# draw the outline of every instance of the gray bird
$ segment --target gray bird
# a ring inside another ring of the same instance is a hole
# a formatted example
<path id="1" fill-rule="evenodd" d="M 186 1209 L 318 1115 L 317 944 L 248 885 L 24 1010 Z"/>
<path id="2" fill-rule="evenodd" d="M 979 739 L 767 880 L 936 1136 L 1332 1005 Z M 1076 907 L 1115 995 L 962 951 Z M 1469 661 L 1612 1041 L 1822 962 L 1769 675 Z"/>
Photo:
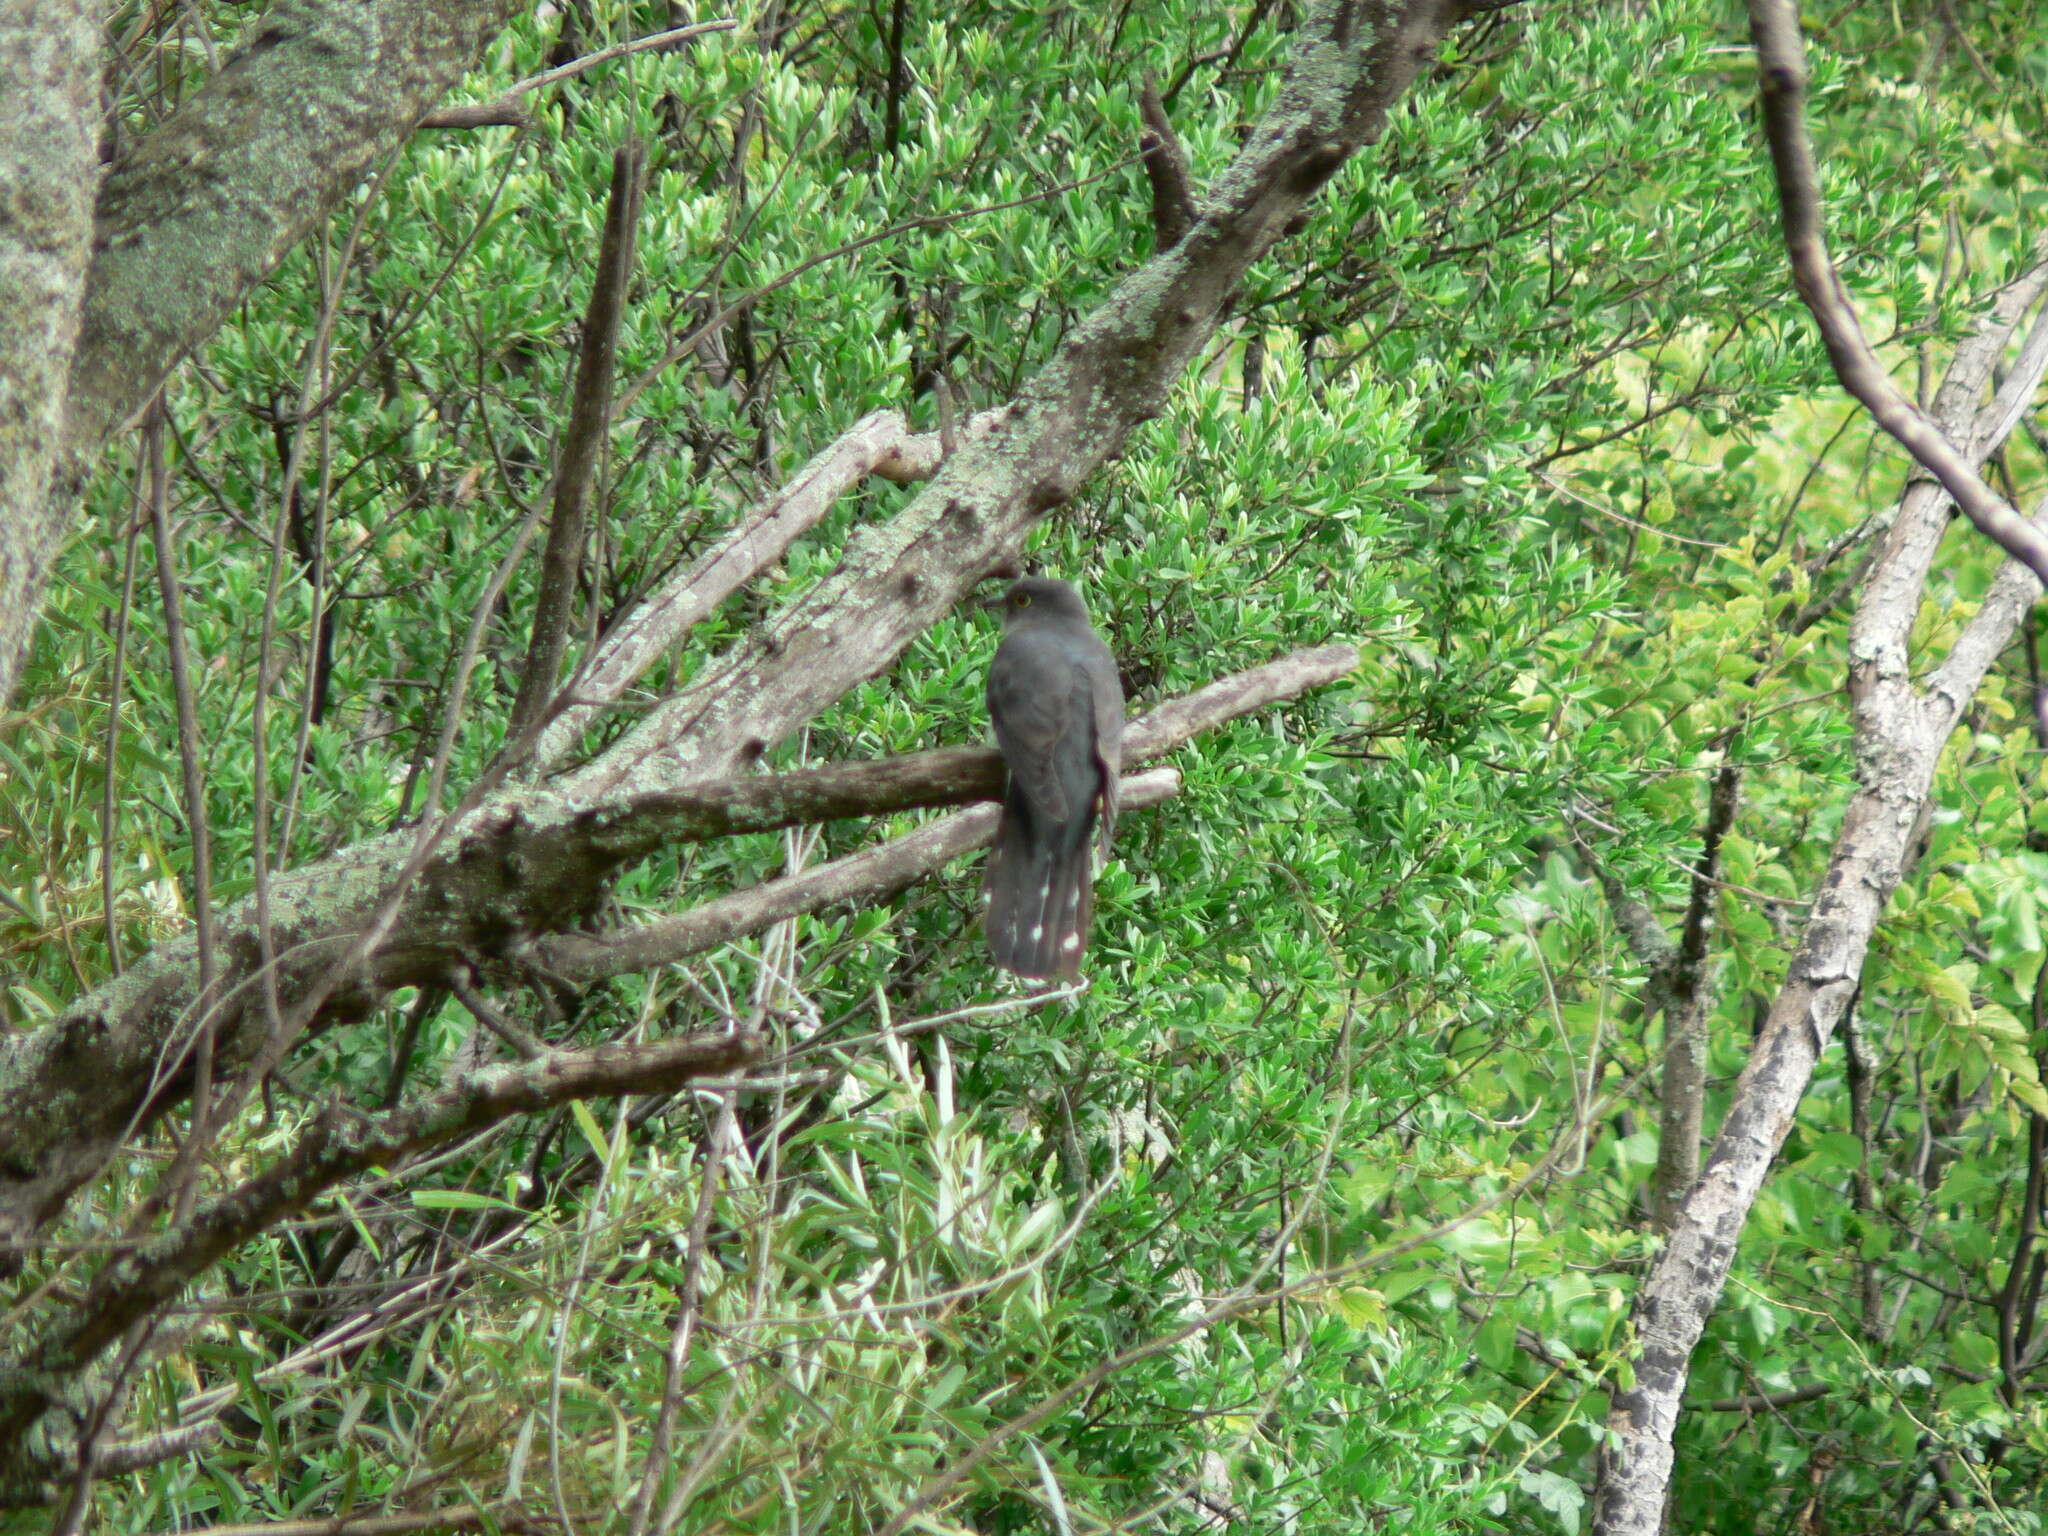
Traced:
<path id="1" fill-rule="evenodd" d="M 985 879 L 988 904 L 986 927 L 993 962 L 1026 978 L 1076 977 L 1093 913 L 1092 847 L 1097 829 L 1105 856 L 1114 824 L 1122 753 L 1123 696 L 1113 655 L 1092 629 L 1079 593 L 1065 581 L 1027 576 L 987 605 L 1000 611 L 1005 631 L 990 668 L 986 697 L 998 744 L 1009 771 L 1002 816 Z"/>

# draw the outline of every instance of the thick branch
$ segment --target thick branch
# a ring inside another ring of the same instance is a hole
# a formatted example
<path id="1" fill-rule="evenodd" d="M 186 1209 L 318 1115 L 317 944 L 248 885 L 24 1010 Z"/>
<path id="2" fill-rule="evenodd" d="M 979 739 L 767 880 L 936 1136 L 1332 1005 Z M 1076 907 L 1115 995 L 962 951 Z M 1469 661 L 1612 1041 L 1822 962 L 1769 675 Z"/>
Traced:
<path id="1" fill-rule="evenodd" d="M 517 0 L 278 0 L 264 11 L 233 56 L 170 117 L 113 164 L 100 196 L 83 336 L 70 384 L 68 444 L 87 454 L 140 408 L 178 360 L 200 343 L 367 172 L 406 141 L 423 115 L 459 83 L 485 43 L 519 7 Z"/>
<path id="2" fill-rule="evenodd" d="M 1816 318 L 1835 373 L 1846 390 L 1928 471 L 1978 529 L 2048 584 L 2048 533 L 2032 525 L 1983 481 L 1937 426 L 1897 389 L 1865 337 L 1853 305 L 1826 250 L 1816 170 L 1804 122 L 1806 71 L 1796 0 L 1750 0 L 1751 29 L 1758 57 L 1764 123 L 1776 177 L 1785 240 L 1798 293 Z"/>
<path id="3" fill-rule="evenodd" d="M 98 179 L 99 8 L 67 0 L 0 8 L 0 185 L 9 188 L 0 224 L 0 424 L 0 703 L 8 697 L 40 609 L 48 572 L 102 443 L 152 397 L 167 375 L 375 165 L 405 141 L 421 116 L 457 83 L 518 0 L 275 0 L 228 63 Z M 89 230 L 80 203 L 98 192 Z"/>

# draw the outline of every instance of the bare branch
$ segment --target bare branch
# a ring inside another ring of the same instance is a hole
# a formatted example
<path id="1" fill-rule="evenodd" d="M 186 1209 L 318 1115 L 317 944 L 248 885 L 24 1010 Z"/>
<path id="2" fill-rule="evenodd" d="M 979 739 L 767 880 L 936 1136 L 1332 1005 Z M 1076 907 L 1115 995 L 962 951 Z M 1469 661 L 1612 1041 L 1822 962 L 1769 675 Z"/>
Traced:
<path id="1" fill-rule="evenodd" d="M 983 805 L 941 819 L 880 846 L 708 902 L 681 914 L 606 934 L 563 933 L 537 942 L 534 954 L 548 970 L 572 982 L 587 984 L 613 976 L 644 971 L 747 936 L 786 919 L 837 907 L 870 905 L 894 895 L 993 839 L 1000 807 Z M 1156 805 L 1178 793 L 1179 775 L 1171 769 L 1158 769 L 1122 779 L 1119 802 L 1125 811 Z"/>
<path id="2" fill-rule="evenodd" d="M 668 580 L 605 638 L 572 684 L 574 703 L 545 725 L 534 754 L 540 768 L 554 768 L 569 753 L 603 707 L 615 702 L 663 653 L 743 585 L 777 559 L 831 509 L 835 500 L 871 473 L 901 484 L 929 477 L 940 464 L 937 434 L 909 434 L 901 412 L 877 411 L 862 418 L 813 459 L 710 552 Z M 984 413 L 969 425 L 970 434 L 986 431 L 994 413 Z"/>
<path id="3" fill-rule="evenodd" d="M 567 851 L 598 853 L 611 865 L 667 845 L 834 820 L 1001 798 L 1004 781 L 1002 759 L 993 748 L 950 748 L 861 763 L 843 763 L 621 797 L 600 811 L 563 814 L 529 800 L 519 818 L 528 851 L 545 842 L 547 853 L 528 852 L 528 864 L 561 857 Z M 1357 652 L 1347 645 L 1307 649 L 1224 678 L 1163 705 L 1127 729 L 1124 760 L 1133 764 L 1156 757 L 1237 716 L 1332 682 L 1357 667 Z"/>
<path id="4" fill-rule="evenodd" d="M 197 951 L 197 990 L 202 1000 L 210 996 L 216 970 L 209 828 L 201 755 L 204 747 L 198 715 L 174 536 L 168 512 L 168 472 L 165 460 L 163 399 L 157 395 L 144 427 L 152 534 L 176 709 L 188 838 L 192 852 L 192 903 Z M 207 1139 L 214 1057 L 214 1024 L 210 1014 L 202 1018 L 193 1046 L 193 1110 L 189 1137 L 166 1184 L 179 1188 L 181 1207 L 189 1210 L 189 1179 Z"/>
<path id="5" fill-rule="evenodd" d="M 444 129 L 467 129 L 490 126 L 525 127 L 531 120 L 530 114 L 523 104 L 513 98 L 502 97 L 490 102 L 438 109 L 421 120 L 421 128 Z"/>
<path id="6" fill-rule="evenodd" d="M 519 99 L 523 95 L 581 74 L 597 66 L 634 53 L 658 49 L 666 52 L 697 36 L 731 30 L 738 24 L 729 18 L 676 27 L 601 49 L 516 83 L 491 102 L 444 108 L 426 114 L 418 126 L 430 128 L 464 128 L 493 125 L 524 126 L 529 115 Z"/>
<path id="7" fill-rule="evenodd" d="M 1683 1196 L 1698 1175 L 1707 1061 L 1706 1017 L 1712 998 L 1708 982 L 1707 938 L 1718 890 L 1721 847 L 1740 807 L 1741 767 L 1725 761 L 1716 773 L 1709 797 L 1709 808 L 1680 937 L 1666 981 L 1664 1000 L 1665 1041 L 1659 1095 L 1659 1135 L 1657 1161 L 1651 1182 L 1651 1204 L 1658 1230 L 1668 1230 Z"/>
<path id="8" fill-rule="evenodd" d="M 1773 1410 L 1817 1400 L 1828 1395 L 1833 1389 L 1829 1383 L 1815 1382 L 1794 1388 L 1695 1403 L 1687 1406 L 1703 1411 L 1722 1413 L 1750 1413 Z"/>
<path id="9" fill-rule="evenodd" d="M 519 1514 L 507 1501 L 489 1504 L 456 1504 L 428 1510 L 388 1515 L 350 1516 L 206 1526 L 206 1536 L 407 1536 L 416 1532 L 500 1530 L 519 1536 L 532 1536 L 557 1528 L 551 1524 L 542 1524 Z"/>
<path id="10" fill-rule="evenodd" d="M 104 1478 L 124 1475 L 209 1447 L 220 1438 L 222 1431 L 218 1420 L 207 1420 L 136 1439 L 107 1446 L 100 1451 L 95 1462 L 95 1475 Z"/>
<path id="11" fill-rule="evenodd" d="M 507 728 L 508 741 L 516 744 L 538 723 L 553 693 L 567 641 L 577 587 L 582 573 L 588 502 L 607 433 L 619 329 L 635 259 L 636 233 L 644 186 L 645 147 L 631 140 L 615 151 L 606 218 L 590 298 L 584 319 L 574 391 L 555 476 L 549 534 L 543 554 L 530 643 Z"/>
<path id="12" fill-rule="evenodd" d="M 1358 652 L 1351 645 L 1331 645 L 1295 651 L 1284 657 L 1227 676 L 1179 698 L 1165 702 L 1128 727 L 1124 740 L 1125 762 L 1140 762 L 1156 757 L 1232 719 L 1337 681 L 1358 667 Z"/>
<path id="13" fill-rule="evenodd" d="M 1816 170 L 1804 123 L 1806 69 L 1796 0 L 1750 0 L 1751 29 L 1758 57 L 1764 123 L 1776 176 L 1785 239 L 1797 291 L 1817 321 L 1835 373 L 1844 387 L 1925 468 L 1977 528 L 2048 583 L 2048 533 L 2032 525 L 1984 482 L 1937 426 L 1897 389 L 1869 344 L 1825 245 Z"/>

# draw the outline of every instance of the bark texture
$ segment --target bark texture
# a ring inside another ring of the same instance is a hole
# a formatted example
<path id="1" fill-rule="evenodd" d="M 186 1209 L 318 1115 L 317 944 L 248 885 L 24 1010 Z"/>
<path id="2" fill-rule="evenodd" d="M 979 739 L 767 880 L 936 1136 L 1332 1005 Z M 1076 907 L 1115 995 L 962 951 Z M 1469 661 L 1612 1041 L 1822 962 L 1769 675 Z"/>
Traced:
<path id="1" fill-rule="evenodd" d="M 52 506 L 47 492 L 65 422 L 65 383 L 76 348 L 92 237 L 92 204 L 99 177 L 97 152 L 99 6 L 88 0 L 0 0 L 0 707 L 10 698 L 32 635 L 51 561 L 64 533 L 64 510 Z"/>
<path id="2" fill-rule="evenodd" d="M 175 364 L 212 334 L 227 315 L 358 183 L 407 140 L 423 116 L 459 83 L 485 43 L 520 6 L 510 0 L 280 0 L 265 12 L 225 64 L 173 114 L 112 165 L 100 195 L 83 332 L 70 382 L 69 445 L 89 453 L 141 408 Z"/>
<path id="3" fill-rule="evenodd" d="M 220 70 L 158 127 L 125 150 L 100 181 L 95 139 L 99 117 L 98 7 L 75 0 L 5 0 L 0 6 L 0 289 L 8 298 L 0 308 L 0 703 L 10 696 L 41 606 L 49 572 L 94 461 L 109 435 L 136 415 L 167 376 L 352 188 L 400 145 L 471 67 L 482 45 L 519 7 L 516 0 L 276 0 Z"/>

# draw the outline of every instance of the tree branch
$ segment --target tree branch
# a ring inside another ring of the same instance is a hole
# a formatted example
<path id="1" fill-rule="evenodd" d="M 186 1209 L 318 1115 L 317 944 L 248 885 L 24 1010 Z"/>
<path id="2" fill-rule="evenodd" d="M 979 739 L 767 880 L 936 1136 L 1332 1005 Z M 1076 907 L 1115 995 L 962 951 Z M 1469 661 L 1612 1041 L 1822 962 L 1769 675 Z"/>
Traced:
<path id="1" fill-rule="evenodd" d="M 516 744 L 539 722 L 555 690 L 583 566 L 588 503 L 607 432 L 619 329 L 635 260 L 636 234 L 644 187 L 645 147 L 631 140 L 615 152 L 605 221 L 591 294 L 584 319 L 572 403 L 555 474 L 549 534 L 542 558 L 530 642 L 507 728 L 507 741 Z"/>
<path id="2" fill-rule="evenodd" d="M 1722 1413 L 1752 1413 L 1777 1409 L 1817 1400 L 1828 1395 L 1833 1389 L 1829 1383 L 1815 1382 L 1794 1388 L 1695 1403 L 1690 1406 L 1702 1411 Z"/>
<path id="3" fill-rule="evenodd" d="M 1669 1230 L 1680 1200 L 1698 1175 L 1707 1059 L 1706 1017 L 1711 999 L 1706 985 L 1708 933 L 1717 895 L 1721 848 L 1740 803 L 1741 770 L 1734 762 L 1724 762 L 1715 774 L 1681 935 L 1667 976 L 1664 1001 L 1665 1045 L 1659 1093 L 1659 1135 L 1657 1159 L 1651 1182 L 1651 1205 L 1658 1230 Z"/>
<path id="4" fill-rule="evenodd" d="M 697 36 L 734 29 L 737 23 L 730 18 L 684 25 L 604 48 L 521 81 L 488 102 L 442 108 L 427 114 L 418 126 L 429 128 L 466 128 L 480 126 L 524 126 L 529 116 L 520 98 L 526 94 L 573 77 L 618 58 L 648 50 L 668 51 Z"/>
<path id="5" fill-rule="evenodd" d="M 319 1022 L 358 1015 L 399 985 L 445 985 L 456 970 L 484 964 L 579 919 L 622 865 L 667 843 L 1000 795 L 1000 761 L 991 749 L 949 749 L 892 760 L 612 796 L 595 807 L 554 786 L 500 793 L 443 838 L 364 964 L 330 998 Z M 193 948 L 185 938 L 161 945 L 121 977 L 102 985 L 40 1031 L 0 1041 L 0 1245 L 23 1244 L 127 1136 L 177 1103 L 190 1088 L 190 1071 L 157 1072 L 163 1044 L 179 1030 L 195 995 Z M 370 928 L 407 866 L 415 833 L 396 834 L 277 880 L 271 898 L 279 996 L 293 1007 Z M 1333 646 L 1301 651 L 1223 679 L 1164 705 L 1126 732 L 1126 760 L 1135 763 L 1172 749 L 1205 729 L 1341 677 L 1357 664 L 1353 647 Z M 224 973 L 216 987 L 217 1066 L 223 1073 L 247 1066 L 266 1034 L 255 986 L 259 960 L 254 905 L 245 902 L 218 925 Z M 781 909 L 797 888 L 780 884 L 765 896 L 744 892 L 670 920 L 680 931 L 727 936 L 753 931 L 751 913 Z M 862 864 L 857 888 L 887 894 L 987 838 L 987 829 L 963 842 L 915 843 L 894 886 Z M 545 960 L 572 980 L 630 969 L 621 950 L 599 970 Z M 847 900 L 827 875 L 816 902 Z"/>
<path id="6" fill-rule="evenodd" d="M 571 819 L 574 833 L 615 861 L 648 853 L 662 845 L 919 808 L 1000 799 L 1004 782 L 1002 758 L 992 747 L 935 750 L 864 763 L 833 764 L 774 775 L 742 777 L 673 791 L 658 791 Z M 1125 761 L 1135 764 L 1157 757 L 1238 716 L 1337 680 L 1357 667 L 1357 650 L 1342 645 L 1307 649 L 1224 678 L 1163 705 L 1128 727 L 1124 739 Z"/>
<path id="7" fill-rule="evenodd" d="M 1819 326 L 1833 369 L 1845 389 L 1925 468 L 1977 528 L 2048 584 L 2048 533 L 2032 525 L 1984 482 L 1937 426 L 1897 389 L 1869 344 L 1825 245 L 1816 170 L 1804 123 L 1806 69 L 1796 0 L 1749 0 L 1751 30 L 1758 58 L 1764 124 L 1776 177 L 1785 241 L 1797 290 Z"/>
<path id="8" fill-rule="evenodd" d="M 277 0 L 259 17 L 234 55 L 166 120 L 123 152 L 101 182 L 98 158 L 99 9 L 73 0 L 7 7 L 0 35 L 0 184 L 20 191 L 0 214 L 0 289 L 9 295 L 0 327 L 0 392 L 20 403 L 0 416 L 0 703 L 7 699 L 38 617 L 49 570 L 103 443 L 146 404 L 167 376 L 366 174 L 410 135 L 421 116 L 458 82 L 519 0 Z"/>
<path id="9" fill-rule="evenodd" d="M 263 12 L 230 59 L 166 120 L 113 164 L 100 194 L 83 335 L 70 382 L 68 444 L 87 456 L 144 404 L 164 378 L 370 169 L 405 141 L 426 111 L 458 84 L 486 42 L 519 7 L 516 0 L 279 0 Z"/>
<path id="10" fill-rule="evenodd" d="M 707 902 L 683 913 L 637 926 L 600 934 L 560 933 L 537 942 L 532 953 L 547 970 L 569 981 L 584 985 L 674 962 L 755 933 L 784 920 L 833 908 L 867 906 L 891 897 L 994 838 L 1000 807 L 982 805 L 935 821 L 879 846 Z M 1169 768 L 1123 777 L 1119 793 L 1121 810 L 1130 811 L 1158 804 L 1178 793 L 1179 774 Z"/>
<path id="11" fill-rule="evenodd" d="M 1197 213 L 1188 158 L 1162 102 L 1153 76 L 1146 76 L 1138 103 L 1147 129 L 1141 141 L 1143 162 L 1151 188 L 1155 246 L 1163 250 L 1177 243 L 1195 221 Z"/>

